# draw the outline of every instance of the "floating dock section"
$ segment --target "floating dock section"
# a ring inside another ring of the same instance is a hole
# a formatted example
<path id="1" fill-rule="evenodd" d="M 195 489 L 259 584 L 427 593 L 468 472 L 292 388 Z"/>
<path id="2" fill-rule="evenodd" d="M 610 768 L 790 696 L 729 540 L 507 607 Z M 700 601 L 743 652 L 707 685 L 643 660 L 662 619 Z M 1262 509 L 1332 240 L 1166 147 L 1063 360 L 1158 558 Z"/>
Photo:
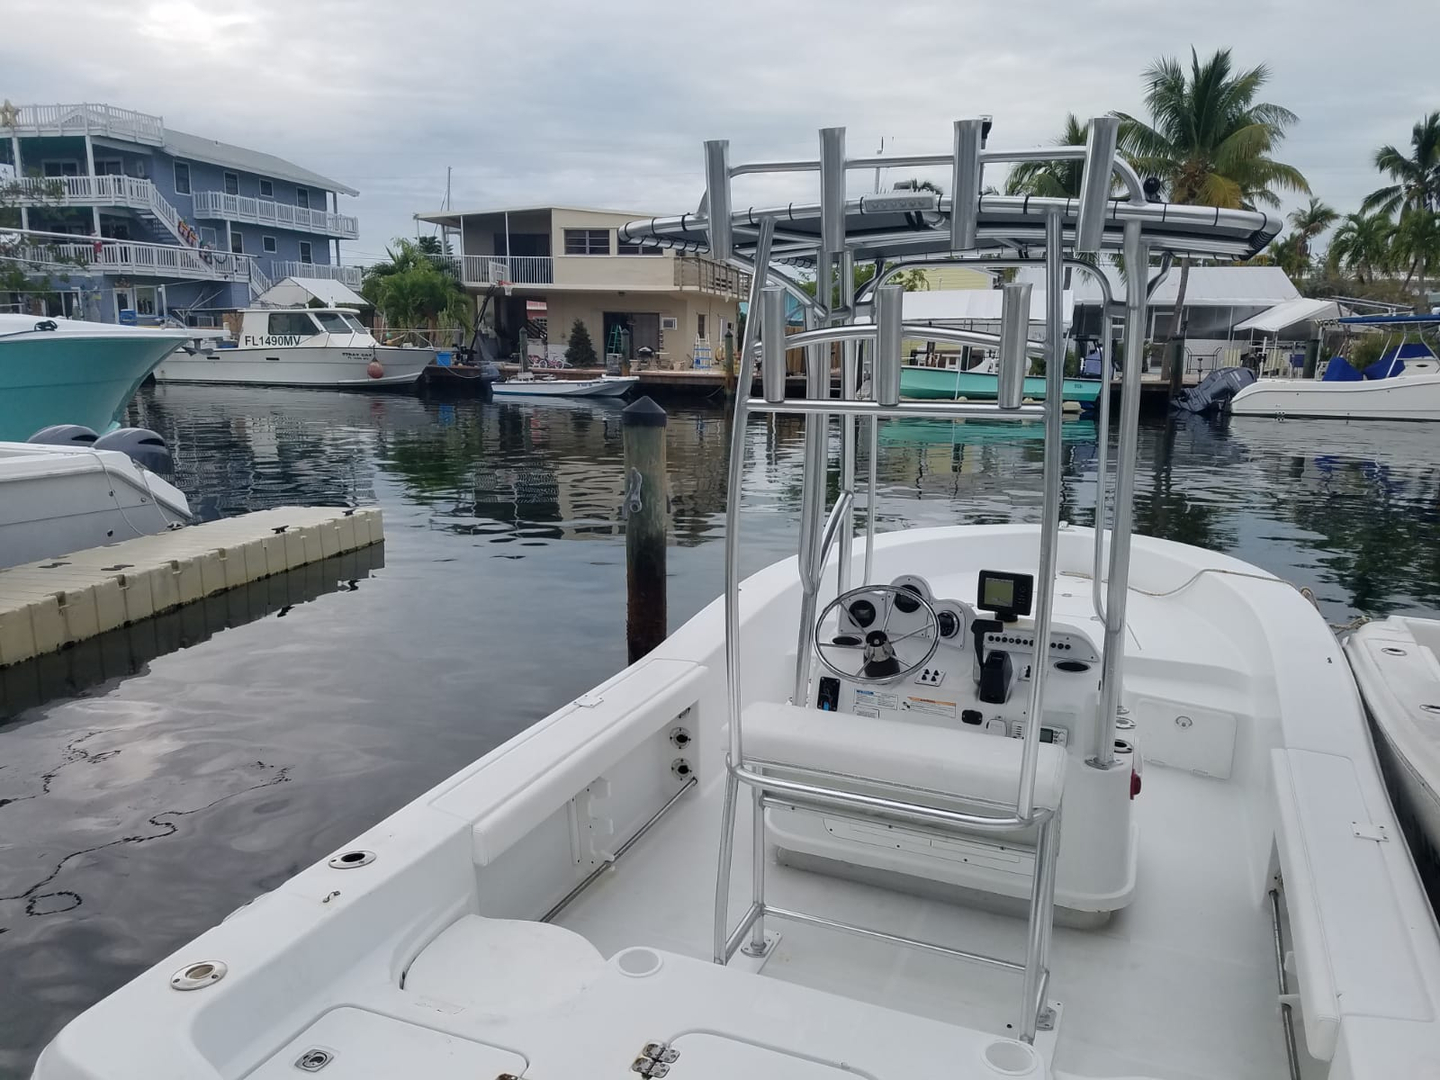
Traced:
<path id="1" fill-rule="evenodd" d="M 0 570 L 0 668 L 42 655 L 200 599 L 319 560 L 383 541 L 383 525 L 380 510 L 324 507 L 283 507 L 200 524 Z"/>

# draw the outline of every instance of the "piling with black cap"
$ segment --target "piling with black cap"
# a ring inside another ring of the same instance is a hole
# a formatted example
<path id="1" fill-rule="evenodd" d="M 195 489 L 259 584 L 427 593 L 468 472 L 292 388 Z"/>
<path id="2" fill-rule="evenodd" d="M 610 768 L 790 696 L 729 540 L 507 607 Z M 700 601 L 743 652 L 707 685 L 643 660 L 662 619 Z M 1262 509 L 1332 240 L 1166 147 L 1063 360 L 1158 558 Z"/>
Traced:
<path id="1" fill-rule="evenodd" d="M 625 523 L 627 582 L 627 635 L 628 659 L 631 664 L 650 652 L 667 637 L 666 525 L 669 506 L 665 442 L 667 413 L 647 395 L 626 407 L 621 413 L 624 449 L 625 487 L 622 513 Z"/>

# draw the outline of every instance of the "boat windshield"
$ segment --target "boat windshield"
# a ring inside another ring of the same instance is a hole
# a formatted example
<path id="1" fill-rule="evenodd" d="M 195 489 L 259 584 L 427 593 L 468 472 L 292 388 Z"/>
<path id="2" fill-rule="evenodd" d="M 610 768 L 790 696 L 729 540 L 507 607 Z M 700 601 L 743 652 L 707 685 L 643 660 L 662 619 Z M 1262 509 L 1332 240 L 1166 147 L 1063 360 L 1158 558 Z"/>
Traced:
<path id="1" fill-rule="evenodd" d="M 351 333 L 364 334 L 368 333 L 364 326 L 353 316 L 348 313 L 322 311 L 313 313 L 324 330 L 331 333 Z"/>

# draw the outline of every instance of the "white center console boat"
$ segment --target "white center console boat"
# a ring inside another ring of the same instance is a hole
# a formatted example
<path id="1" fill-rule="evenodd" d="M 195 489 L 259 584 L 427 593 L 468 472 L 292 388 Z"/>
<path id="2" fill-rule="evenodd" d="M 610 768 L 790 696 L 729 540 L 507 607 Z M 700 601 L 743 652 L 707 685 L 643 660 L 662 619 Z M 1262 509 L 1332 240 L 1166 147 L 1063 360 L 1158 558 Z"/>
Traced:
<path id="1" fill-rule="evenodd" d="M 1440 1074 L 1440 936 L 1385 795 L 1355 684 L 1336 640 L 1310 603 L 1279 578 L 1220 554 L 1131 535 L 1140 381 L 1149 293 L 1177 255 L 1251 257 L 1281 224 L 1261 213 L 1147 203 L 1141 178 L 1115 155 L 1118 120 L 1092 119 L 1088 146 L 1009 151 L 986 146 L 987 120 L 957 121 L 949 150 L 881 164 L 950 169 L 949 192 L 850 196 L 878 159 L 846 156 L 843 128 L 821 131 L 818 158 L 731 165 L 726 142 L 706 143 L 706 193 L 699 212 L 632 223 L 622 241 L 699 248 L 754 275 L 742 356 L 761 358 L 763 397 L 737 397 L 726 531 L 726 592 L 647 657 L 554 713 L 181 948 L 72 1022 L 40 1057 L 39 1080 L 361 1077 L 869 1080 L 1041 1078 L 1389 1080 Z M 874 498 L 877 425 L 895 417 L 1044 425 L 1044 494 L 1039 523 L 936 529 L 856 536 L 856 498 Z M 1098 469 L 1114 515 L 1099 532 L 1061 524 L 1062 275 L 1098 252 L 1123 253 L 1128 287 L 1105 302 L 1126 343 L 1117 458 Z M 806 417 L 799 553 L 740 582 L 741 499 L 749 418 L 786 411 Z M 895 271 L 940 260 L 996 269 L 1039 262 L 1048 280 L 1047 342 L 1028 342 L 1029 285 L 1007 285 L 999 336 L 903 323 Z M 1001 355 L 996 402 L 899 401 L 903 339 L 982 345 Z M 1084 160 L 1079 200 L 982 195 L 986 168 L 1047 159 Z M 793 173 L 816 190 L 781 206 L 740 206 L 731 187 L 753 173 Z M 880 271 L 857 295 L 809 297 L 789 268 L 849 283 L 857 259 Z M 785 349 L 807 350 L 807 396 L 785 399 Z M 1029 355 L 1046 357 L 1047 405 L 1022 402 Z M 786 337 L 786 293 L 806 308 L 808 329 Z M 830 354 L 839 346 L 843 391 L 830 395 Z M 869 479 L 856 467 L 868 440 Z"/>

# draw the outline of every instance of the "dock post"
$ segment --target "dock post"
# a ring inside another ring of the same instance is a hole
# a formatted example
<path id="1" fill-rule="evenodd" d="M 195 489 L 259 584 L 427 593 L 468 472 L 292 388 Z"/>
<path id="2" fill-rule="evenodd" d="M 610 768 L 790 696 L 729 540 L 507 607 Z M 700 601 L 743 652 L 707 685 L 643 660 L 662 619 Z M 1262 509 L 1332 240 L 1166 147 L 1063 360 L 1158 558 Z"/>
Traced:
<path id="1" fill-rule="evenodd" d="M 627 635 L 628 661 L 632 664 L 656 648 L 667 636 L 666 526 L 669 504 L 665 448 L 667 413 L 647 395 L 626 407 L 621 413 L 624 449 L 625 487 L 622 515 L 625 522 L 627 585 Z"/>
<path id="2" fill-rule="evenodd" d="M 1167 342 L 1167 350 L 1169 354 L 1169 397 L 1174 397 L 1181 393 L 1184 388 L 1184 378 L 1186 355 L 1185 338 L 1177 337 Z"/>
<path id="3" fill-rule="evenodd" d="M 724 336 L 724 392 L 727 398 L 732 397 L 736 393 L 737 380 L 734 350 L 735 340 L 733 328 L 727 326 Z"/>
<path id="4" fill-rule="evenodd" d="M 1302 374 L 1303 378 L 1310 379 L 1314 378 L 1317 370 L 1321 341 L 1318 337 L 1307 340 L 1305 347 L 1304 360 Z"/>

